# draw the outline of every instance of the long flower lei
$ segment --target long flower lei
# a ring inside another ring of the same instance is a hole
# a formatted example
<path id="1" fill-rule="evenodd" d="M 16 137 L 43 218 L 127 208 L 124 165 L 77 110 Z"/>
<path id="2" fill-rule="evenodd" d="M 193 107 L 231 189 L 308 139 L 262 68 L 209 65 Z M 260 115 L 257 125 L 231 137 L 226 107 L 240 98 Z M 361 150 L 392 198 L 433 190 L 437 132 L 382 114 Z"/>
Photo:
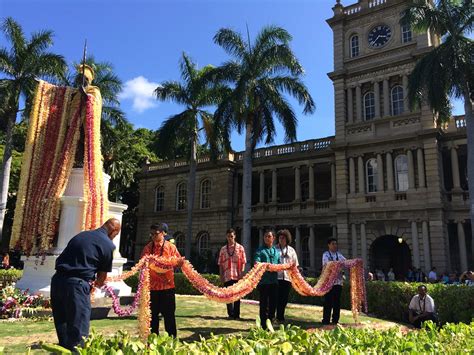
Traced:
<path id="1" fill-rule="evenodd" d="M 342 269 L 350 268 L 351 302 L 351 307 L 354 319 L 358 322 L 358 316 L 361 311 L 367 312 L 367 305 L 363 263 L 361 259 L 328 262 L 318 282 L 314 287 L 308 284 L 294 264 L 281 264 L 257 263 L 239 282 L 227 287 L 221 287 L 215 286 L 197 272 L 189 261 L 185 260 L 181 269 L 192 285 L 206 297 L 211 300 L 223 303 L 231 303 L 249 294 L 258 284 L 265 271 L 275 272 L 287 270 L 293 287 L 299 294 L 306 296 L 322 296 L 329 292 Z M 129 271 L 120 275 L 107 278 L 107 282 L 123 280 L 140 271 L 140 276 L 137 291 L 132 305 L 125 309 L 120 308 L 119 300 L 109 285 L 104 288 L 112 297 L 114 310 L 119 316 L 128 315 L 139 305 L 138 315 L 139 333 L 144 340 L 149 335 L 151 316 L 149 303 L 150 301 L 150 285 L 149 272 L 150 268 L 158 272 L 165 272 L 178 266 L 179 257 L 160 257 L 156 255 L 146 255 Z"/>

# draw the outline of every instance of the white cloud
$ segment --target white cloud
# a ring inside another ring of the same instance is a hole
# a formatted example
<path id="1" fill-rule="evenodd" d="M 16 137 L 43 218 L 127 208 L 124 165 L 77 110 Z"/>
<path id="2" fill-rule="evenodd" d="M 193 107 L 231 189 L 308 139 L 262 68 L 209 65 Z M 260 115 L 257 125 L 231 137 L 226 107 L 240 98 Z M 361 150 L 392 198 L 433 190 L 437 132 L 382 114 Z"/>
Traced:
<path id="1" fill-rule="evenodd" d="M 148 109 L 152 108 L 157 106 L 157 102 L 155 96 L 154 98 L 153 92 L 159 84 L 157 83 L 151 82 L 146 78 L 142 76 L 139 76 L 130 80 L 124 83 L 123 89 L 119 96 L 120 99 L 129 99 L 133 100 L 132 108 L 139 113 L 141 113 Z"/>

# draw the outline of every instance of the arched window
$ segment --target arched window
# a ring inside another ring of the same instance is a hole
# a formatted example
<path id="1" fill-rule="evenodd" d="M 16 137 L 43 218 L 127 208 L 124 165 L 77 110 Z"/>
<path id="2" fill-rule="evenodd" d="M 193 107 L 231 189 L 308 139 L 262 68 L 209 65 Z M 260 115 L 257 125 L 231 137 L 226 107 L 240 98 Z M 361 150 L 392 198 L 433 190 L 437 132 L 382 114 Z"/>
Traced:
<path id="1" fill-rule="evenodd" d="M 364 96 L 364 116 L 365 120 L 372 120 L 375 116 L 375 97 L 374 92 L 367 92 Z"/>
<path id="2" fill-rule="evenodd" d="M 403 113 L 403 98 L 404 92 L 403 94 L 403 89 L 401 86 L 397 85 L 397 86 L 393 87 L 391 92 L 392 104 L 392 115 L 394 116 L 399 115 Z"/>
<path id="3" fill-rule="evenodd" d="M 154 207 L 155 212 L 158 212 L 163 211 L 164 207 L 164 186 L 160 185 L 161 186 L 156 187 L 155 192 L 155 209 Z"/>
<path id="4" fill-rule="evenodd" d="M 351 58 L 357 57 L 359 54 L 359 42 L 358 35 L 352 35 L 350 39 Z"/>
<path id="5" fill-rule="evenodd" d="M 185 251 L 185 235 L 181 232 L 176 232 L 174 235 L 175 243 L 176 247 L 181 255 L 184 255 Z"/>
<path id="6" fill-rule="evenodd" d="M 377 191 L 377 160 L 373 158 L 369 159 L 366 163 L 366 170 L 367 192 L 371 193 Z"/>
<path id="7" fill-rule="evenodd" d="M 402 43 L 407 43 L 412 41 L 412 34 L 411 27 L 407 24 L 405 24 L 401 26 Z"/>
<path id="8" fill-rule="evenodd" d="M 303 181 L 300 186 L 301 186 L 301 199 L 303 202 L 308 200 L 309 198 L 309 181 Z"/>
<path id="9" fill-rule="evenodd" d="M 211 198 L 211 181 L 208 179 L 206 179 L 201 182 L 200 194 L 201 204 L 201 209 L 205 209 L 210 208 L 211 205 L 210 200 L 211 202 L 210 196 Z"/>
<path id="10" fill-rule="evenodd" d="M 200 232 L 197 238 L 197 247 L 199 255 L 206 255 L 209 250 L 210 250 L 209 243 L 209 234 L 206 232 Z"/>
<path id="11" fill-rule="evenodd" d="M 309 241 L 309 237 L 307 236 L 302 238 L 302 246 L 301 244 L 302 250 L 302 256 L 301 254 L 302 265 L 305 269 L 306 268 L 310 267 L 310 258 Z"/>
<path id="12" fill-rule="evenodd" d="M 406 155 L 398 155 L 395 160 L 395 166 L 396 186 L 396 190 L 399 191 L 407 191 L 408 189 L 408 160 Z"/>
<path id="13" fill-rule="evenodd" d="M 186 183 L 182 182 L 177 185 L 176 200 L 176 210 L 183 210 L 186 208 L 187 196 L 187 192 Z"/>

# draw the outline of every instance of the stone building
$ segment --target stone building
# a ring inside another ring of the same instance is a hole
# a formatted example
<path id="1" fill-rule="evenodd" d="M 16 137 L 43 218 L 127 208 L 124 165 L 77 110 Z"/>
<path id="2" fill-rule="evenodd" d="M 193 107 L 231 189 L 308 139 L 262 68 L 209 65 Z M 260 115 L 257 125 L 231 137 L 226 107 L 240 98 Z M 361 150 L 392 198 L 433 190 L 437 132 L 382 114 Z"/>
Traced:
<path id="1" fill-rule="evenodd" d="M 361 257 L 371 270 L 393 268 L 398 278 L 402 278 L 409 266 L 427 271 L 434 265 L 438 272 L 464 270 L 473 265 L 474 246 L 470 225 L 465 122 L 463 117 L 453 117 L 450 123 L 440 126 L 427 105 L 411 112 L 406 99 L 408 77 L 418 58 L 438 44 L 440 39 L 428 33 L 416 34 L 398 22 L 408 0 L 362 0 L 350 6 L 343 6 L 339 0 L 333 8 L 334 16 L 327 21 L 334 34 L 334 70 L 328 74 L 334 85 L 335 111 L 335 136 L 260 149 L 254 151 L 252 206 L 252 250 L 261 244 L 265 228 L 288 228 L 294 236 L 294 244 L 302 264 L 308 274 L 317 273 L 321 266 L 321 256 L 329 236 L 337 236 L 342 253 L 349 257 Z M 241 194 L 242 174 L 242 151 L 221 158 L 216 164 L 203 157 L 198 163 L 193 232 L 193 248 L 199 253 L 216 252 L 225 241 L 225 230 L 231 226 L 238 229 L 242 226 Z M 179 249 L 184 250 L 184 236 L 186 225 L 186 186 L 188 167 L 184 161 L 168 161 L 146 166 L 140 181 L 139 230 L 136 243 L 137 254 L 148 239 L 148 227 L 153 222 L 166 221 L 174 232 Z"/>

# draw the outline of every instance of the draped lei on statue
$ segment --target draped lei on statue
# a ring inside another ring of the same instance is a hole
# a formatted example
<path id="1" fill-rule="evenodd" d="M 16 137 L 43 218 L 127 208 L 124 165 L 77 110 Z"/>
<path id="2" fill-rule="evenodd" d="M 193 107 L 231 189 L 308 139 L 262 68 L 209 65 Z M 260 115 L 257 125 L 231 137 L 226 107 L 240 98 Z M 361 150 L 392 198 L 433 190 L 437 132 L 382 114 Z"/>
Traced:
<path id="1" fill-rule="evenodd" d="M 361 311 L 367 312 L 367 306 L 364 271 L 362 258 L 342 261 L 334 261 L 327 263 L 317 283 L 314 287 L 307 283 L 295 265 L 291 264 L 280 264 L 258 263 L 238 282 L 228 287 L 219 287 L 211 283 L 197 272 L 189 261 L 185 260 L 181 268 L 183 273 L 194 287 L 206 297 L 211 300 L 223 303 L 231 303 L 248 295 L 258 284 L 265 271 L 274 272 L 287 270 L 293 287 L 302 296 L 323 296 L 331 289 L 343 268 L 348 268 L 350 272 L 350 287 L 351 309 L 356 322 Z M 120 316 L 128 316 L 138 307 L 138 323 L 140 336 L 145 339 L 150 332 L 151 313 L 150 308 L 150 268 L 159 273 L 165 272 L 176 267 L 179 258 L 173 257 L 167 258 L 154 255 L 146 255 L 129 271 L 118 276 L 108 277 L 107 282 L 123 280 L 139 272 L 139 281 L 137 291 L 132 305 L 125 308 L 121 307 L 118 299 L 111 286 L 104 286 L 105 290 L 110 294 L 113 300 L 113 310 Z"/>
<path id="2" fill-rule="evenodd" d="M 100 127 L 102 100 L 99 90 L 91 85 L 87 89 L 87 95 L 80 94 L 77 88 L 57 86 L 39 80 L 30 117 L 23 159 L 12 230 L 11 247 L 22 250 L 28 255 L 35 251 L 44 252 L 51 247 L 57 231 L 60 208 L 60 200 L 66 188 L 73 166 L 80 135 L 81 126 L 84 127 L 84 201 L 83 230 L 98 228 L 103 221 L 107 208 L 107 198 L 103 184 L 101 155 L 100 150 Z"/>

